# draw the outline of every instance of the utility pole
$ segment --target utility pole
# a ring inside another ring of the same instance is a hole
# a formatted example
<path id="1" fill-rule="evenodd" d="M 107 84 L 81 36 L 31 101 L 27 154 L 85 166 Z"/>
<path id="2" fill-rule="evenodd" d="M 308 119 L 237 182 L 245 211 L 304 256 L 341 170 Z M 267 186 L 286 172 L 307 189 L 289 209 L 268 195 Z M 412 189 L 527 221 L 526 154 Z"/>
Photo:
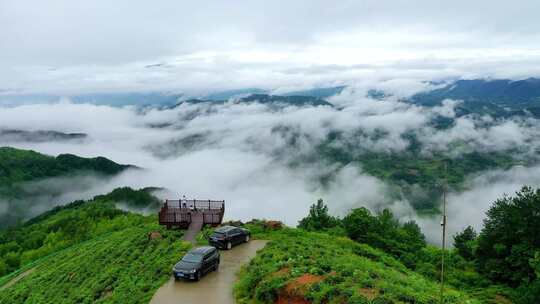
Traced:
<path id="1" fill-rule="evenodd" d="M 447 180 L 447 163 L 445 160 L 444 165 L 444 172 L 443 195 L 443 214 L 441 222 L 442 230 L 442 246 L 441 263 L 440 284 L 441 282 L 440 297 L 440 304 L 444 304 L 444 267 L 445 259 L 446 237 L 446 226 L 447 222 L 446 209 L 446 202 Z"/>

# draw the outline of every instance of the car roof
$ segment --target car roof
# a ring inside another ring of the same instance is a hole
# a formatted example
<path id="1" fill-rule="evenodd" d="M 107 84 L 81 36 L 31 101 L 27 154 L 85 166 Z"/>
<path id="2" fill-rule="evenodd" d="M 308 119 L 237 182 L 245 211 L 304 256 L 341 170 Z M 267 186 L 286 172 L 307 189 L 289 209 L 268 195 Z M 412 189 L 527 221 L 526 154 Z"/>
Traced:
<path id="1" fill-rule="evenodd" d="M 205 254 L 215 250 L 215 247 L 209 246 L 202 246 L 193 249 L 189 251 L 189 253 L 194 254 Z"/>
<path id="2" fill-rule="evenodd" d="M 229 226 L 223 226 L 218 228 L 214 231 L 217 232 L 227 232 L 237 228 L 239 227 Z"/>

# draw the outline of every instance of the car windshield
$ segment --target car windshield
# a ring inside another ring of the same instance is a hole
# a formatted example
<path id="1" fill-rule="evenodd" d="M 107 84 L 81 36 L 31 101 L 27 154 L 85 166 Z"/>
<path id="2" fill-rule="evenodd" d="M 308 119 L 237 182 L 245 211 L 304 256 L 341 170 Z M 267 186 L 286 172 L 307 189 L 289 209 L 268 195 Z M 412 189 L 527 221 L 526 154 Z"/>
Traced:
<path id="1" fill-rule="evenodd" d="M 202 258 L 202 256 L 200 255 L 189 253 L 187 253 L 182 259 L 182 261 L 193 263 L 196 263 L 201 262 Z"/>
<path id="2" fill-rule="evenodd" d="M 219 232 L 214 232 L 212 235 L 212 236 L 217 237 L 221 237 L 225 236 L 225 233 Z"/>

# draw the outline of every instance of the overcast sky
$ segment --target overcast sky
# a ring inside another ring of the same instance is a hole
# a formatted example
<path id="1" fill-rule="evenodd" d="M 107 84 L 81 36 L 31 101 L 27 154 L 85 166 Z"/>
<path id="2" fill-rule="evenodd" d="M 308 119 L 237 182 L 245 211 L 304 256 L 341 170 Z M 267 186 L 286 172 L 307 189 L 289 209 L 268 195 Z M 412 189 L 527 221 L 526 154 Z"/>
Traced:
<path id="1" fill-rule="evenodd" d="M 272 88 L 321 86 L 370 80 L 400 79 L 431 79 L 488 77 L 523 78 L 540 75 L 540 0 L 505 1 L 465 0 L 443 1 L 430 0 L 360 1 L 215 1 L 48 1 L 0 0 L 0 92 L 26 91 L 37 92 L 77 92 L 123 90 L 213 90 L 252 87 Z"/>

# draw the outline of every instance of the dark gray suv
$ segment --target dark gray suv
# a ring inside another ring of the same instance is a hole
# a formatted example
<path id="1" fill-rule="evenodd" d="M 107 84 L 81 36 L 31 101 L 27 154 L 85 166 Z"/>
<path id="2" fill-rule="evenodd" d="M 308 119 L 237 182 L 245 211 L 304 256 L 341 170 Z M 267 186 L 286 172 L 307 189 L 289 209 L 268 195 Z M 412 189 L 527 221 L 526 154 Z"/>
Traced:
<path id="1" fill-rule="evenodd" d="M 190 250 L 173 268 L 173 274 L 176 280 L 181 278 L 199 281 L 201 276 L 207 273 L 218 269 L 220 261 L 220 256 L 219 252 L 215 247 L 209 246 L 203 246 Z"/>
<path id="2" fill-rule="evenodd" d="M 250 239 L 250 231 L 246 229 L 232 226 L 223 226 L 216 229 L 213 234 L 209 238 L 209 244 L 218 248 L 227 249 L 227 250 L 231 249 L 233 245 L 236 245 L 240 243 L 248 242 Z"/>

